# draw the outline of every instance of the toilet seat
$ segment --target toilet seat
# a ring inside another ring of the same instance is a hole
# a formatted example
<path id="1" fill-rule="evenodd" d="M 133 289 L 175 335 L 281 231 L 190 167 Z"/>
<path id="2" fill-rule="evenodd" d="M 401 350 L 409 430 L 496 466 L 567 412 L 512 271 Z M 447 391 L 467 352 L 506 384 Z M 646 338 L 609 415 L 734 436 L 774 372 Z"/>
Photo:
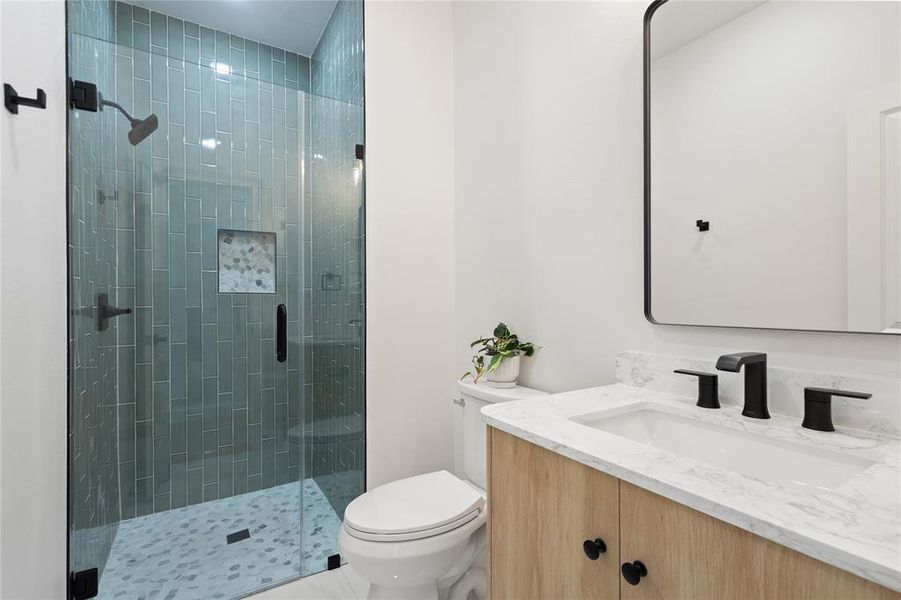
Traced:
<path id="1" fill-rule="evenodd" d="M 363 494 L 350 503 L 345 512 L 344 528 L 349 535 L 359 539 L 382 542 L 410 541 L 430 537 L 456 529 L 477 518 L 485 510 L 485 498 L 470 485 L 446 471 L 439 471 L 387 483 Z"/>

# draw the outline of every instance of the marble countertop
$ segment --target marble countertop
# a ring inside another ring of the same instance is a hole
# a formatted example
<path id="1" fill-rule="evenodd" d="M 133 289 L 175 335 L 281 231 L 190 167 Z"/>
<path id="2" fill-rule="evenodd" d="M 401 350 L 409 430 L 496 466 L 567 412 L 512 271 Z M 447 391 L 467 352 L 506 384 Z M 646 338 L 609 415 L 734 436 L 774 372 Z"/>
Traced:
<path id="1" fill-rule="evenodd" d="M 762 421 L 740 417 L 740 407 L 724 405 L 719 411 L 696 408 L 693 399 L 621 384 L 616 384 L 535 398 L 485 406 L 481 414 L 487 424 L 606 473 L 832 565 L 901 592 L 901 481 L 899 477 L 900 439 L 867 432 L 846 430 L 827 433 L 801 429 L 798 419 L 778 416 Z M 657 403 L 704 421 L 776 439 L 820 448 L 873 461 L 873 465 L 831 490 L 805 490 L 782 486 L 597 430 L 573 420 L 600 411 L 625 408 L 640 403 Z"/>

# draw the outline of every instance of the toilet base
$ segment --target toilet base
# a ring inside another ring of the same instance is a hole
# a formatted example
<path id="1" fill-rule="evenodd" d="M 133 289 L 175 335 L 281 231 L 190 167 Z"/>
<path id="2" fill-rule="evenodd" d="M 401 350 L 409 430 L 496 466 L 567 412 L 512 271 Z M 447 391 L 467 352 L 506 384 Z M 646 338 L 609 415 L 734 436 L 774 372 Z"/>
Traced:
<path id="1" fill-rule="evenodd" d="M 478 600 L 487 600 L 488 596 L 488 584 L 487 573 L 485 569 L 478 567 L 473 567 L 467 572 L 455 583 L 450 587 L 447 600 L 469 600 L 474 597 Z"/>
<path id="2" fill-rule="evenodd" d="M 439 596 L 437 583 L 404 587 L 387 587 L 371 584 L 367 598 L 370 600 L 439 600 Z"/>

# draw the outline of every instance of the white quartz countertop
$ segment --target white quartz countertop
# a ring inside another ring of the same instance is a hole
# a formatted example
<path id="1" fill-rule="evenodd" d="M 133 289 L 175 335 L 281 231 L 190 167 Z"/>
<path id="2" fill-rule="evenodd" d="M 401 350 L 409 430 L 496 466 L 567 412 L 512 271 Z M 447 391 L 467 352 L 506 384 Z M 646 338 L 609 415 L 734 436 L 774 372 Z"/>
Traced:
<path id="1" fill-rule="evenodd" d="M 862 431 L 817 432 L 801 428 L 799 419 L 776 416 L 766 421 L 741 417 L 739 407 L 725 405 L 717 411 L 694 407 L 694 399 L 618 384 L 491 405 L 482 409 L 483 420 L 491 426 L 511 434 L 832 565 L 901 592 L 901 482 L 899 478 L 900 440 Z M 705 421 L 778 440 L 796 443 L 873 461 L 873 465 L 833 489 L 800 489 L 787 487 L 598 430 L 573 420 L 583 415 L 645 403 L 665 405 Z"/>

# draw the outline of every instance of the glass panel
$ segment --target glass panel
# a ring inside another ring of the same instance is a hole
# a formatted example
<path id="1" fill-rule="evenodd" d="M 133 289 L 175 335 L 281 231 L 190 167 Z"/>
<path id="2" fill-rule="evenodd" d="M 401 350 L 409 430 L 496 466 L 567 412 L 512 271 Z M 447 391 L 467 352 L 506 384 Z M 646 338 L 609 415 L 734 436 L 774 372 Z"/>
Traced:
<path id="1" fill-rule="evenodd" d="M 110 113 L 80 113 L 69 120 L 68 172 L 69 336 L 68 376 L 69 412 L 68 439 L 70 463 L 68 479 L 70 569 L 75 572 L 96 567 L 102 571 L 115 539 L 120 520 L 119 469 L 117 454 L 118 432 L 117 387 L 129 380 L 132 371 L 117 367 L 118 353 L 123 352 L 128 360 L 127 350 L 117 348 L 117 338 L 128 335 L 113 318 L 102 332 L 97 318 L 98 300 L 104 293 L 110 303 L 130 306 L 131 298 L 117 287 L 117 263 L 120 216 L 116 200 L 117 176 L 113 162 L 114 115 Z M 70 40 L 70 75 L 112 86 L 114 73 L 113 56 L 94 40 L 83 38 Z"/>
<path id="2" fill-rule="evenodd" d="M 363 143 L 362 75 L 355 71 L 346 89 L 319 86 L 335 100 L 309 95 L 310 77 L 287 54 L 281 70 L 269 47 L 121 3 L 69 0 L 69 76 L 98 85 L 100 112 L 70 111 L 69 154 L 70 268 L 70 569 L 100 569 L 100 598 L 130 597 L 234 598 L 324 569 L 338 551 L 337 537 L 346 504 L 364 490 L 364 373 L 363 166 L 354 146 Z M 263 294 L 220 285 L 223 260 L 258 273 Z M 250 247 L 220 253 L 220 240 L 250 235 L 275 254 L 263 262 L 247 259 Z M 99 329 L 97 296 L 105 292 L 110 305 L 133 309 Z M 278 307 L 285 307 L 286 359 L 278 361 Z M 359 4 L 354 5 L 337 27 L 361 25 Z M 362 67 L 362 29 L 352 61 Z M 333 59 L 323 55 L 317 74 Z M 349 89 L 359 100 L 341 97 Z"/>
<path id="3" fill-rule="evenodd" d="M 305 347 L 309 369 L 306 418 L 307 426 L 306 444 L 308 484 L 314 490 L 304 506 L 308 515 L 325 514 L 318 536 L 325 536 L 323 547 L 305 560 L 305 570 L 323 570 L 329 553 L 338 553 L 335 542 L 345 509 L 351 500 L 365 491 L 365 334 L 363 183 L 363 161 L 355 158 L 354 147 L 363 142 L 363 107 L 351 103 L 315 96 L 311 100 L 312 158 L 310 172 L 311 187 L 309 219 L 311 230 L 311 256 L 306 300 L 311 304 L 311 318 L 304 323 Z M 304 539 L 304 548 L 312 548 L 320 539 Z"/>
<path id="4" fill-rule="evenodd" d="M 191 90 L 185 82 L 187 62 L 71 34 L 72 77 L 96 83 L 104 101 L 115 102 L 142 124 L 156 115 L 157 129 L 133 145 L 128 135 L 136 128 L 111 104 L 96 112 L 72 111 L 70 143 L 71 197 L 72 308 L 81 316 L 73 319 L 72 435 L 73 569 L 101 567 L 100 598 L 143 597 L 155 590 L 193 597 L 238 597 L 301 575 L 302 478 L 301 249 L 303 123 L 298 117 L 306 94 L 200 65 L 197 69 L 202 88 Z M 275 294 L 218 293 L 218 236 L 231 228 L 276 237 Z M 111 320 L 109 330 L 95 333 L 96 309 L 90 302 L 102 290 L 133 313 Z M 288 361 L 276 361 L 276 307 L 287 307 Z M 77 59 L 100 61 L 91 69 L 74 69 Z M 105 64 L 112 76 L 105 79 L 97 71 Z M 245 108 L 252 103 L 255 117 L 249 121 Z"/>
<path id="5" fill-rule="evenodd" d="M 306 378 L 306 458 L 307 484 L 315 493 L 305 500 L 305 516 L 310 520 L 323 513 L 321 528 L 304 528 L 305 572 L 323 569 L 336 539 L 348 502 L 365 491 L 365 355 L 364 164 L 357 154 L 364 146 L 363 43 L 363 3 L 355 1 L 339 1 L 336 6 L 311 62 L 310 133 L 308 209 L 305 221 L 309 224 L 310 258 L 304 285 L 309 317 L 304 323 Z"/>

